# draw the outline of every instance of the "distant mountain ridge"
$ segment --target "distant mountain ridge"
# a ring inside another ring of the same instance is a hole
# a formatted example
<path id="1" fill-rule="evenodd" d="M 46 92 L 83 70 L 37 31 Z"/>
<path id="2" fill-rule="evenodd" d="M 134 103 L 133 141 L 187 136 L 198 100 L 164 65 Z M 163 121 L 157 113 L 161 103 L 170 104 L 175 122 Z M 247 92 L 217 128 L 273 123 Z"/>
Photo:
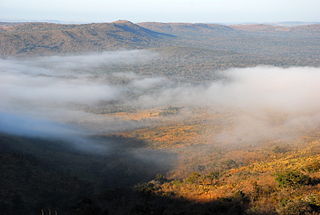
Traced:
<path id="1" fill-rule="evenodd" d="M 149 22 L 146 22 L 142 23 L 137 23 L 141 26 L 158 32 L 163 32 L 176 35 L 175 34 L 179 35 L 184 34 L 202 34 L 223 33 L 223 34 L 236 32 L 235 31 L 235 29 L 225 25 L 214 24 L 196 23 L 165 23 Z"/>
<path id="2" fill-rule="evenodd" d="M 153 31 L 127 21 L 117 21 L 111 23 L 75 24 L 71 24 L 35 23 L 0 23 L 0 56 L 34 55 L 41 54 L 68 53 L 74 53 L 90 51 L 95 51 L 112 50 L 122 48 L 142 48 L 151 46 L 163 39 L 173 38 L 174 36 Z"/>
<path id="3" fill-rule="evenodd" d="M 291 26 L 272 25 L 266 24 L 247 24 L 243 25 L 231 25 L 230 27 L 234 29 L 249 32 L 296 32 L 306 32 L 304 33 L 320 32 L 320 24 L 301 25 Z"/>
<path id="4" fill-rule="evenodd" d="M 284 37 L 294 34 L 301 36 L 309 36 L 320 35 L 320 24 L 289 26 L 283 26 L 264 24 L 223 25 L 217 24 L 193 23 L 169 23 L 147 22 L 135 24 L 129 21 L 124 20 L 121 20 L 109 23 L 75 24 L 61 24 L 34 22 L 20 23 L 22 22 L 0 22 L 0 57 L 12 56 L 45 55 L 90 52 L 98 52 L 108 50 L 148 48 L 154 48 L 163 46 L 180 45 L 196 41 L 207 41 L 205 40 L 219 41 L 223 40 L 228 43 L 232 43 L 235 39 L 243 38 L 249 40 L 253 36 L 267 34 Z"/>
<path id="5" fill-rule="evenodd" d="M 200 34 L 204 35 L 217 34 L 231 34 L 233 35 L 245 32 L 247 33 L 258 32 L 301 32 L 308 33 L 315 32 L 320 33 L 320 24 L 312 24 L 300 25 L 286 26 L 267 24 L 247 24 L 225 25 L 215 24 L 193 23 L 167 23 L 147 22 L 142 23 L 137 23 L 141 26 L 158 32 L 167 33 L 175 35 L 184 35 L 188 34 L 191 35 Z"/>

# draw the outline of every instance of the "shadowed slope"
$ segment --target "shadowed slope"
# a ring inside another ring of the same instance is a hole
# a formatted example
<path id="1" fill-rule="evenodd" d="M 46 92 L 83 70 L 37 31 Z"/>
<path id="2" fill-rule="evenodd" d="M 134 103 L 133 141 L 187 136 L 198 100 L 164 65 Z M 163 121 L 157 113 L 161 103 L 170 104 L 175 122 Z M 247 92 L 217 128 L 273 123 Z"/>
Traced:
<path id="1" fill-rule="evenodd" d="M 90 198 L 106 190 L 111 190 L 118 189 L 129 190 L 136 184 L 152 179 L 156 174 L 170 170 L 170 164 L 174 164 L 174 157 L 168 153 L 149 150 L 143 150 L 144 144 L 135 140 L 115 137 L 94 137 L 94 141 L 107 147 L 105 153 L 95 153 L 76 150 L 68 142 L 11 136 L 4 134 L 0 134 L 0 150 L 1 148 L 0 160 L 1 164 L 0 169 L 1 174 L 0 183 L 0 212 L 6 214 L 36 214 L 42 209 L 48 208 L 58 210 L 60 214 L 71 214 L 67 212 L 83 198 Z"/>

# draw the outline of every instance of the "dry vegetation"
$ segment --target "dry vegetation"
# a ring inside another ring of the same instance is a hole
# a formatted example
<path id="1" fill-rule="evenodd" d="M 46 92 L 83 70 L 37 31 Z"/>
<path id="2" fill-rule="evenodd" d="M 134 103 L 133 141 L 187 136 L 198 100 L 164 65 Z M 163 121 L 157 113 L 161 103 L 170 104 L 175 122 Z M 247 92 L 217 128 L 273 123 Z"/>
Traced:
<path id="1" fill-rule="evenodd" d="M 74 53 L 89 52 L 109 50 L 113 50 L 121 48 L 137 48 L 148 47 L 152 44 L 157 43 L 162 38 L 170 38 L 170 36 L 146 29 L 127 21 L 117 21 L 119 22 L 78 25 L 66 25 L 47 23 L 17 23 L 13 24 L 7 23 L 0 23 L 0 56 L 7 56 L 46 55 L 61 53 Z"/>
<path id="2" fill-rule="evenodd" d="M 139 129 L 126 132 L 117 133 L 117 135 L 138 139 L 148 143 L 149 147 L 173 152 L 178 154 L 178 162 L 174 169 L 165 175 L 160 175 L 150 182 L 135 187 L 142 192 L 150 192 L 158 196 L 189 200 L 199 202 L 211 202 L 223 199 L 236 197 L 247 203 L 246 213 L 251 214 L 318 214 L 320 206 L 320 162 L 319 133 L 315 131 L 291 140 L 290 144 L 277 139 L 272 139 L 255 146 L 242 144 L 230 145 L 214 143 L 213 139 L 216 134 L 227 126 L 231 126 L 232 115 L 211 114 L 204 109 L 195 109 L 188 120 L 178 121 L 163 120 L 164 126 L 158 126 Z M 117 113 L 113 115 L 128 120 L 144 120 L 157 118 L 159 123 L 162 110 L 145 110 L 137 113 Z M 217 119 L 229 119 L 230 123 L 219 124 Z"/>
<path id="3" fill-rule="evenodd" d="M 232 68 L 254 67 L 258 65 L 271 65 L 281 67 L 300 66 L 319 67 L 320 63 L 319 25 L 292 27 L 278 27 L 266 25 L 251 25 L 231 26 L 179 23 L 141 23 L 137 25 L 124 20 L 112 23 L 77 25 L 61 25 L 46 23 L 0 23 L 0 56 L 21 56 L 53 54 L 80 53 L 90 51 L 102 51 L 123 48 L 148 48 L 147 55 L 152 53 L 158 56 L 138 63 L 103 63 L 86 68 L 75 67 L 72 76 L 77 78 L 85 74 L 98 83 L 121 88 L 124 93 L 109 100 L 100 100 L 95 103 L 91 100 L 91 88 L 88 94 L 88 101 L 72 106 L 72 98 L 65 109 L 72 107 L 77 111 L 83 111 L 77 120 L 69 120 L 78 125 L 87 125 L 93 130 L 98 127 L 97 132 L 87 138 L 94 143 L 105 146 L 108 150 L 96 153 L 75 150 L 62 140 L 46 140 L 39 138 L 29 138 L 0 133 L 0 148 L 1 174 L 0 211 L 6 211 L 10 214 L 35 214 L 39 209 L 57 211 L 61 214 L 91 215 L 122 214 L 190 215 L 195 214 L 320 214 L 320 129 L 310 122 L 312 129 L 301 123 L 292 132 L 281 127 L 289 117 L 285 113 L 271 112 L 259 117 L 267 121 L 268 127 L 281 129 L 283 137 L 264 130 L 255 134 L 254 126 L 243 123 L 242 127 L 250 128 L 240 135 L 232 135 L 241 112 L 233 108 L 223 111 L 212 110 L 217 107 L 198 104 L 185 107 L 179 103 L 152 104 L 162 95 L 156 92 L 165 90 L 186 89 L 190 86 L 205 87 L 214 81 L 224 79 L 222 71 Z M 161 81 L 155 86 L 133 85 L 148 80 Z M 67 74 L 66 89 L 72 79 Z M 60 67 L 54 68 L 49 72 L 60 72 Z M 145 95 L 152 100 L 138 100 Z M 188 97 L 194 87 L 182 96 Z M 260 137 L 251 140 L 251 134 Z M 104 92 L 111 89 L 97 88 Z M 83 144 L 78 138 L 75 144 Z M 68 60 L 60 63 L 68 65 Z M 41 67 L 34 67 L 30 72 Z M 83 86 L 86 82 L 78 82 Z M 306 119 L 312 121 L 312 116 Z"/>

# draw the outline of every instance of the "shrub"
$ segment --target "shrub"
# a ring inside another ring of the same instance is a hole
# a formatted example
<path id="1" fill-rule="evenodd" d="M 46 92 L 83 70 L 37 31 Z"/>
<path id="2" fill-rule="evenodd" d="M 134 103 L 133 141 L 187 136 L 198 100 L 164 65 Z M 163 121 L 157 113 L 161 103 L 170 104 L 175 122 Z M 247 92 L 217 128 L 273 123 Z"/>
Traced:
<path id="1" fill-rule="evenodd" d="M 248 202 L 249 200 L 249 199 L 245 193 L 241 190 L 237 190 L 239 191 L 235 192 L 233 198 L 241 202 Z"/>
<path id="2" fill-rule="evenodd" d="M 307 185 L 311 183 L 311 178 L 308 176 L 298 171 L 287 171 L 285 172 L 277 173 L 275 179 L 281 187 L 294 187 L 303 185 Z"/>
<path id="3" fill-rule="evenodd" d="M 250 197 L 252 201 L 255 201 L 262 197 L 270 196 L 270 195 L 276 191 L 275 187 L 268 185 L 260 185 L 256 182 L 253 182 L 252 185 L 253 189 L 250 193 Z"/>
<path id="4" fill-rule="evenodd" d="M 231 159 L 228 160 L 223 162 L 222 165 L 223 165 L 227 168 L 225 169 L 229 169 L 238 168 L 240 166 L 237 162 Z"/>
<path id="5" fill-rule="evenodd" d="M 180 186 L 183 184 L 181 180 L 177 179 L 175 181 L 174 179 L 171 183 L 173 184 L 171 185 Z"/>
<path id="6" fill-rule="evenodd" d="M 300 200 L 293 200 L 295 201 L 289 200 L 283 200 L 285 201 L 281 201 L 277 209 L 278 214 L 281 215 L 297 215 L 318 214 L 317 211 L 318 213 L 317 209 L 313 208 L 312 205 L 304 201 Z"/>
<path id="7" fill-rule="evenodd" d="M 160 190 L 160 189 L 161 188 L 156 185 L 152 183 L 143 183 L 135 185 L 135 187 L 134 187 L 136 191 L 146 194 L 152 194 Z"/>
<path id="8" fill-rule="evenodd" d="M 275 153 L 286 153 L 286 152 L 290 151 L 287 147 L 281 146 L 283 147 L 279 146 L 274 146 L 276 147 L 273 147 L 272 151 Z"/>
<path id="9" fill-rule="evenodd" d="M 199 183 L 200 179 L 201 179 L 201 175 L 199 173 L 195 172 L 194 172 L 185 179 L 185 182 L 188 183 L 192 184 Z"/>
<path id="10" fill-rule="evenodd" d="M 314 173 L 312 172 L 316 172 L 320 170 L 320 161 L 315 161 L 311 163 L 310 163 L 303 167 L 303 170 L 307 172 Z"/>
<path id="11" fill-rule="evenodd" d="M 207 175 L 207 178 L 214 180 L 216 180 L 220 178 L 222 174 L 220 171 L 214 171 L 210 173 Z"/>
<path id="12" fill-rule="evenodd" d="M 320 207 L 320 196 L 315 194 L 310 194 L 306 196 L 306 198 L 305 196 L 303 200 L 311 205 L 315 206 Z"/>
<path id="13" fill-rule="evenodd" d="M 169 181 L 165 176 L 161 174 L 157 174 L 155 178 L 155 181 L 159 182 L 161 184 L 165 183 Z"/>

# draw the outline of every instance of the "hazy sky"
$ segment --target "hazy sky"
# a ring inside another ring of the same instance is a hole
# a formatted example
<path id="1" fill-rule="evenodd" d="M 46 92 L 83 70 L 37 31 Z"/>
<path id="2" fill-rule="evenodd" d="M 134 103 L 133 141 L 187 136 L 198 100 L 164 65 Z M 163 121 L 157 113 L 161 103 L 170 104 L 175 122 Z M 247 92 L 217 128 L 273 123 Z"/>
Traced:
<path id="1" fill-rule="evenodd" d="M 320 0 L 0 0 L 0 19 L 37 20 L 55 20 L 81 22 L 107 22 L 120 19 L 124 19 L 136 22 L 150 21 L 169 22 L 268 22 L 291 21 L 320 21 L 320 15 L 319 11 L 320 5 Z"/>

